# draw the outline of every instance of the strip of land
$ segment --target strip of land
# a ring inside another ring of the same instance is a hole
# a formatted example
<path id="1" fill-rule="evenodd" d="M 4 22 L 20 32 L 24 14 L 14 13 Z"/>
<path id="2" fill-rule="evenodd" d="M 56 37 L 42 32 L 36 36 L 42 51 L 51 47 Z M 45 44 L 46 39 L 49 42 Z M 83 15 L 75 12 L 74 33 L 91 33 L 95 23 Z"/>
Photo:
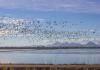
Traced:
<path id="1" fill-rule="evenodd" d="M 44 47 L 40 46 L 42 47 L 0 47 L 0 49 L 36 49 L 40 50 L 39 49 L 41 50 L 44 49 L 42 50 L 47 49 L 100 49 L 100 47 Z"/>

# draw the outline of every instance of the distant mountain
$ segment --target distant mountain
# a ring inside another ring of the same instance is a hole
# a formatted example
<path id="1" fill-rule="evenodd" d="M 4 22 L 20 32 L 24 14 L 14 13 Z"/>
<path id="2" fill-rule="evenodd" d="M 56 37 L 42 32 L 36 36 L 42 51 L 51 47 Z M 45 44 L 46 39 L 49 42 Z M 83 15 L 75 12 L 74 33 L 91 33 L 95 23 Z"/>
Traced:
<path id="1" fill-rule="evenodd" d="M 49 47 L 58 47 L 62 46 L 62 43 L 60 42 L 56 42 L 54 43 L 46 46 Z"/>
<path id="2" fill-rule="evenodd" d="M 90 41 L 84 46 L 89 47 L 98 47 L 100 45 L 98 45 L 91 41 Z"/>
<path id="3" fill-rule="evenodd" d="M 62 43 L 61 42 L 57 42 L 55 43 L 54 43 L 50 45 L 47 46 L 52 47 L 78 47 L 83 46 L 81 44 L 77 43 L 70 43 L 66 42 Z"/>
<path id="4" fill-rule="evenodd" d="M 99 47 L 100 45 L 98 45 L 91 41 L 90 41 L 86 44 L 74 43 L 75 42 L 70 43 L 66 42 L 62 43 L 60 42 L 56 42 L 50 45 L 47 46 L 50 47 Z"/>
<path id="5" fill-rule="evenodd" d="M 73 46 L 77 47 L 81 47 L 80 46 L 82 47 L 82 44 L 78 43 L 69 43 L 69 46 L 75 47 Z"/>

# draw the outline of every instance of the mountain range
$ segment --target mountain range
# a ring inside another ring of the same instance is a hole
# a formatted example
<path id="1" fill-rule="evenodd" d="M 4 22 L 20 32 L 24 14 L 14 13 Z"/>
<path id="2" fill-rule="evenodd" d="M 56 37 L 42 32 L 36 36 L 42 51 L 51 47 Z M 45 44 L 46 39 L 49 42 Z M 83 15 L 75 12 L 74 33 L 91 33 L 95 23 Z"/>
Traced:
<path id="1" fill-rule="evenodd" d="M 87 42 L 89 43 L 83 44 L 77 43 L 71 42 L 73 43 L 63 42 L 65 43 L 58 42 L 48 45 L 48 47 L 100 47 L 100 44 L 97 44 L 91 41 Z"/>

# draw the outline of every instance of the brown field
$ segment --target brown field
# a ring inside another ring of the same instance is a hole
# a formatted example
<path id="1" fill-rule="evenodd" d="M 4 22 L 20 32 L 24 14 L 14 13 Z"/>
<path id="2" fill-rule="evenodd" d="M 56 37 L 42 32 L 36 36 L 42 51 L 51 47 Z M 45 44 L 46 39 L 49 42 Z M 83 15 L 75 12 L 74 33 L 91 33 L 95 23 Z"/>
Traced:
<path id="1" fill-rule="evenodd" d="M 0 64 L 0 70 L 100 70 L 100 65 L 96 64 L 92 65 L 84 65 L 80 64 L 76 65 L 75 64 L 71 65 L 62 65 L 58 64 L 60 65 L 56 65 L 48 64 L 49 65 L 43 64 Z"/>

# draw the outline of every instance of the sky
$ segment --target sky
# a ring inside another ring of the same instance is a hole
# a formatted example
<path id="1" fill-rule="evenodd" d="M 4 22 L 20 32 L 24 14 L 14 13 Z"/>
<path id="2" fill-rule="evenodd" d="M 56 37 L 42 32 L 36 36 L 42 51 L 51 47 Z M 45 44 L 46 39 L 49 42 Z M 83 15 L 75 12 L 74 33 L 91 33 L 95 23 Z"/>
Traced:
<path id="1" fill-rule="evenodd" d="M 58 25 L 55 29 L 57 33 L 58 32 L 63 32 L 61 31 L 69 32 L 67 31 L 71 32 L 75 31 L 76 32 L 88 32 L 88 36 L 87 34 L 84 38 L 87 38 L 91 36 L 93 41 L 100 43 L 100 38 L 99 38 L 100 33 L 99 29 L 100 31 L 99 25 L 100 27 L 100 0 L 0 0 L 0 17 L 7 17 L 21 19 L 25 19 L 32 20 L 37 19 L 41 21 L 40 25 L 41 24 L 45 29 L 46 23 L 44 22 L 49 21 L 57 21 Z M 60 37 L 60 39 L 58 40 L 51 40 L 51 38 L 44 38 L 44 40 L 42 40 L 38 37 L 39 36 L 35 37 L 33 35 L 32 39 L 34 39 L 34 43 L 32 40 L 31 43 L 25 38 L 21 39 L 19 37 L 11 39 L 0 39 L 3 41 L 0 41 L 1 46 L 14 46 L 37 45 L 37 44 L 40 45 L 47 44 L 51 42 L 59 41 L 63 42 L 68 41 L 69 43 L 69 41 L 68 37 Z M 65 27 L 61 27 L 66 20 L 66 25 Z M 34 38 L 37 38 L 39 41 L 39 43 L 35 42 L 37 40 Z M 76 38 L 75 40 L 71 40 L 71 42 L 76 42 Z M 80 42 L 79 38 L 77 41 L 78 42 Z M 20 44 L 19 45 L 19 40 L 20 40 Z M 80 39 L 83 38 L 82 36 Z M 44 33 L 43 35 L 45 36 Z M 71 33 L 70 35 L 72 35 Z M 95 37 L 95 41 L 94 39 Z M 82 41 L 83 43 L 83 40 Z"/>

